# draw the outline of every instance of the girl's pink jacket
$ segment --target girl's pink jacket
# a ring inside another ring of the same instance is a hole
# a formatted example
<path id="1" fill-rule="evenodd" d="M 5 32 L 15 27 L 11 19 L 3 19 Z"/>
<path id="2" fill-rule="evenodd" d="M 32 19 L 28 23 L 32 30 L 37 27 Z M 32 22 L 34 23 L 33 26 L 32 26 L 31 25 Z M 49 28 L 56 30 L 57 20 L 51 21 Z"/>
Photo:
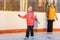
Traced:
<path id="1" fill-rule="evenodd" d="M 27 21 L 26 21 L 27 22 L 27 26 L 34 26 L 34 21 L 37 20 L 36 17 L 34 16 L 34 12 L 32 11 L 32 7 L 30 7 L 28 8 L 27 13 L 25 16 L 18 15 L 19 17 L 21 17 L 21 18 L 26 18 Z M 32 13 L 29 13 L 29 11 Z M 31 11 L 32 11 L 32 12 Z"/>
<path id="2" fill-rule="evenodd" d="M 28 13 L 24 16 L 19 16 L 22 18 L 26 18 L 27 26 L 34 26 L 34 21 L 37 20 L 35 16 L 34 17 L 34 13 L 30 14 Z"/>

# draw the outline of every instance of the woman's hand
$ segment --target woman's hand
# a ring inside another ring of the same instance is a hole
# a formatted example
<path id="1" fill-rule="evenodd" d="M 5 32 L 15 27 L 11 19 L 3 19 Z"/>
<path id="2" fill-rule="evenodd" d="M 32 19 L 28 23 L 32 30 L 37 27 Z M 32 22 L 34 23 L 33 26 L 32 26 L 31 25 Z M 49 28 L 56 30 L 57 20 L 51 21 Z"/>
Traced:
<path id="1" fill-rule="evenodd" d="M 58 20 L 58 18 L 56 17 L 57 22 Z"/>

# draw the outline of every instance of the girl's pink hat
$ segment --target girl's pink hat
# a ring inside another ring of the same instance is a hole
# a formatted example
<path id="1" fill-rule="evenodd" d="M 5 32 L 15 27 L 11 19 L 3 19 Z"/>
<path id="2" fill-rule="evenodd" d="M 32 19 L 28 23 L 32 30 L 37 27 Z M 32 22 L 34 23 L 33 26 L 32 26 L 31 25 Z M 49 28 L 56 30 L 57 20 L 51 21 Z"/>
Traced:
<path id="1" fill-rule="evenodd" d="M 32 8 L 31 5 L 28 9 L 28 11 L 32 11 Z"/>

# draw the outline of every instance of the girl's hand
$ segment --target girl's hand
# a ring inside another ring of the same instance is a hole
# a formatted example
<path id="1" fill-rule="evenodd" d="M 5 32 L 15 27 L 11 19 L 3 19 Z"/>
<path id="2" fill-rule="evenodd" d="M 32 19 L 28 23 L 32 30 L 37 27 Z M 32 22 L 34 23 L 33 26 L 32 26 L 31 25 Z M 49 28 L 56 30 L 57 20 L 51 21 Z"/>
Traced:
<path id="1" fill-rule="evenodd" d="M 20 14 L 17 15 L 20 17 Z"/>
<path id="2" fill-rule="evenodd" d="M 37 19 L 34 20 L 37 21 Z"/>

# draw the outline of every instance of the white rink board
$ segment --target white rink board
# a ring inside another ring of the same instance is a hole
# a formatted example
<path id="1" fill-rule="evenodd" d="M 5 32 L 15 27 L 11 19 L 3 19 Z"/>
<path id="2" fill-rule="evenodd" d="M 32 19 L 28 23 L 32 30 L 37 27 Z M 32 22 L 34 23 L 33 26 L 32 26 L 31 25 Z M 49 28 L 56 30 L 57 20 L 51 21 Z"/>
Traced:
<path id="1" fill-rule="evenodd" d="M 26 29 L 27 24 L 26 23 L 26 19 L 19 18 L 18 15 L 19 14 L 23 15 L 22 16 L 26 14 L 26 12 L 17 12 L 13 11 L 15 12 L 9 11 L 0 11 L 0 30 L 15 29 Z M 43 13 L 39 12 L 35 12 L 35 16 L 36 15 L 38 20 L 40 23 L 41 24 L 36 23 L 35 28 L 39 28 L 38 29 L 42 28 L 46 28 L 47 27 L 46 24 L 47 26 L 46 13 L 41 12 Z M 58 19 L 58 21 L 55 21 L 54 24 L 54 28 L 60 28 L 60 13 L 57 13 Z"/>

